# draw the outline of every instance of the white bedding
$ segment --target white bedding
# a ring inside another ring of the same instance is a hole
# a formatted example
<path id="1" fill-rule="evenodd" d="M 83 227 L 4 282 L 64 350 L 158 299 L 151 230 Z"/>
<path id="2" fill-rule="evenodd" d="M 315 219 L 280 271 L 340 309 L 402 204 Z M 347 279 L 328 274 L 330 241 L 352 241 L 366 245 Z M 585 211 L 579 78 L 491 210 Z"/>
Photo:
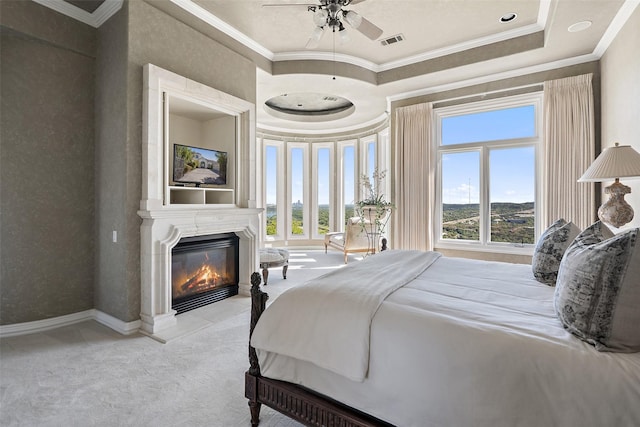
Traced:
<path id="1" fill-rule="evenodd" d="M 398 426 L 640 426 L 640 354 L 602 353 L 566 332 L 555 316 L 552 303 L 554 289 L 534 281 L 530 266 L 488 262 L 442 257 L 411 282 L 391 293 L 379 307 L 371 324 L 369 371 L 363 382 L 357 382 L 308 362 L 258 349 L 258 355 L 263 376 L 300 384 Z"/>
<path id="2" fill-rule="evenodd" d="M 436 252 L 404 251 L 389 251 L 324 275 L 310 282 L 291 289 L 280 296 L 276 302 L 263 315 L 253 333 L 251 343 L 254 347 L 306 361 L 356 381 L 363 381 L 368 371 L 371 320 L 381 304 L 390 293 L 414 279 L 441 256 Z"/>

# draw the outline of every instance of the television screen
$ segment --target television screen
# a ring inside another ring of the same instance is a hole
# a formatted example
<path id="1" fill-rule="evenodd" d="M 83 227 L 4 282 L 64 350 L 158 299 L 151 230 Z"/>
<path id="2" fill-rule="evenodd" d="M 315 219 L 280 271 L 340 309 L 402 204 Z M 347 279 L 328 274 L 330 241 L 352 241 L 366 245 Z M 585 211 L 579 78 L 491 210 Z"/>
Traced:
<path id="1" fill-rule="evenodd" d="M 226 185 L 227 161 L 227 153 L 222 151 L 192 147 L 178 144 L 174 144 L 173 182 L 178 183 L 193 183 L 197 185 L 203 184 Z"/>

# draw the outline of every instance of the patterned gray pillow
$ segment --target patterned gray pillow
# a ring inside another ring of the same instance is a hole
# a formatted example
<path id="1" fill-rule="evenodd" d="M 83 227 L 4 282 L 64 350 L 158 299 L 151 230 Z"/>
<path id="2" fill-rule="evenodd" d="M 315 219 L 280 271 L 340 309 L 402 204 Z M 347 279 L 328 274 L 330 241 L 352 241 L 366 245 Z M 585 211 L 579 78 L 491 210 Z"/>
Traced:
<path id="1" fill-rule="evenodd" d="M 566 329 L 583 340 L 594 345 L 598 351 L 626 352 L 640 352 L 640 283 L 640 245 L 637 239 L 640 229 L 636 228 L 614 236 L 601 222 L 596 222 L 577 237 L 566 252 L 559 270 L 554 299 L 555 311 Z"/>
<path id="2" fill-rule="evenodd" d="M 580 232 L 579 228 L 571 222 L 567 222 L 563 219 L 559 219 L 552 224 L 541 236 L 537 242 L 532 260 L 532 268 L 534 276 L 540 282 L 551 286 L 555 285 L 560 264 L 563 256 L 566 250 L 574 239 Z"/>

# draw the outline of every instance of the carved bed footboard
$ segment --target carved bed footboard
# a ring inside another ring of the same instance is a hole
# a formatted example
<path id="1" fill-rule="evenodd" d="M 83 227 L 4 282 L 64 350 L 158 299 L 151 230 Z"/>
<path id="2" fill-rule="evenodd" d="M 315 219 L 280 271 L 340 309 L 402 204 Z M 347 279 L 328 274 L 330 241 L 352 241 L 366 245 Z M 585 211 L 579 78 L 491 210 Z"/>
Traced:
<path id="1" fill-rule="evenodd" d="M 250 367 L 245 376 L 245 396 L 249 401 L 251 416 L 251 423 L 253 427 L 258 426 L 261 405 L 264 404 L 285 415 L 308 426 L 372 427 L 377 426 L 392 426 L 387 423 L 363 413 L 334 400 L 297 385 L 277 380 L 262 377 L 255 349 L 249 343 L 249 355 Z M 250 337 L 260 317 L 266 306 L 268 295 L 260 289 L 261 277 L 260 273 L 254 272 L 251 277 L 251 308 Z"/>

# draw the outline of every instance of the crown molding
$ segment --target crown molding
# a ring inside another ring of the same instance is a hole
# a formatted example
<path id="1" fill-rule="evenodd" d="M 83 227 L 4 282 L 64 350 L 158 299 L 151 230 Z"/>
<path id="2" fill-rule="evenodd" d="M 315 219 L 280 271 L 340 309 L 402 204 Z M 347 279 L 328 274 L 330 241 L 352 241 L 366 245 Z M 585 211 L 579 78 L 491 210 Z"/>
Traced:
<path id="1" fill-rule="evenodd" d="M 222 32 L 256 52 L 269 60 L 273 60 L 274 53 L 269 50 L 246 35 L 228 24 L 217 17 L 210 12 L 201 7 L 190 0 L 170 0 L 171 2 Z"/>
<path id="2" fill-rule="evenodd" d="M 626 0 L 621 7 L 595 48 L 593 53 L 600 58 L 602 57 L 621 29 L 630 17 L 636 8 L 640 4 L 640 0 Z"/>
<path id="3" fill-rule="evenodd" d="M 102 5 L 97 8 L 93 13 L 90 13 L 62 0 L 32 0 L 35 2 L 72 18 L 91 26 L 95 28 L 99 27 L 114 14 L 121 9 L 124 0 L 105 0 Z"/>
<path id="4" fill-rule="evenodd" d="M 388 117 L 386 111 L 377 117 L 366 122 L 351 126 L 340 128 L 331 128 L 331 135 L 342 134 L 347 134 L 351 133 L 358 134 L 362 133 L 362 129 L 373 128 L 379 126 L 385 122 Z M 277 126 L 273 126 L 258 124 L 257 127 L 257 133 L 266 134 L 270 132 L 274 132 L 299 135 L 302 132 L 306 135 L 309 135 L 326 137 L 327 133 L 327 129 L 322 129 L 312 130 L 306 129 L 303 131 L 300 130 Z"/>
<path id="5" fill-rule="evenodd" d="M 421 62 L 448 55 L 462 52 L 471 49 L 484 46 L 491 44 L 508 40 L 518 37 L 529 35 L 545 29 L 537 23 L 515 29 L 460 43 L 426 52 L 398 60 L 380 64 L 378 67 L 377 72 L 385 71 Z"/>
<path id="6" fill-rule="evenodd" d="M 481 84 L 489 83 L 500 80 L 514 78 L 522 76 L 580 64 L 599 60 L 598 56 L 593 53 L 541 64 L 493 74 L 449 83 L 408 92 L 400 93 L 387 97 L 387 102 L 389 106 L 391 102 L 448 91 Z"/>
<path id="7" fill-rule="evenodd" d="M 336 61 L 353 65 L 372 71 L 377 72 L 379 67 L 378 65 L 370 61 L 350 55 L 323 51 L 324 52 L 317 51 L 313 52 L 309 51 L 294 51 L 292 52 L 286 52 L 275 54 L 273 60 L 275 62 L 291 61 L 312 60 L 333 62 Z"/>

